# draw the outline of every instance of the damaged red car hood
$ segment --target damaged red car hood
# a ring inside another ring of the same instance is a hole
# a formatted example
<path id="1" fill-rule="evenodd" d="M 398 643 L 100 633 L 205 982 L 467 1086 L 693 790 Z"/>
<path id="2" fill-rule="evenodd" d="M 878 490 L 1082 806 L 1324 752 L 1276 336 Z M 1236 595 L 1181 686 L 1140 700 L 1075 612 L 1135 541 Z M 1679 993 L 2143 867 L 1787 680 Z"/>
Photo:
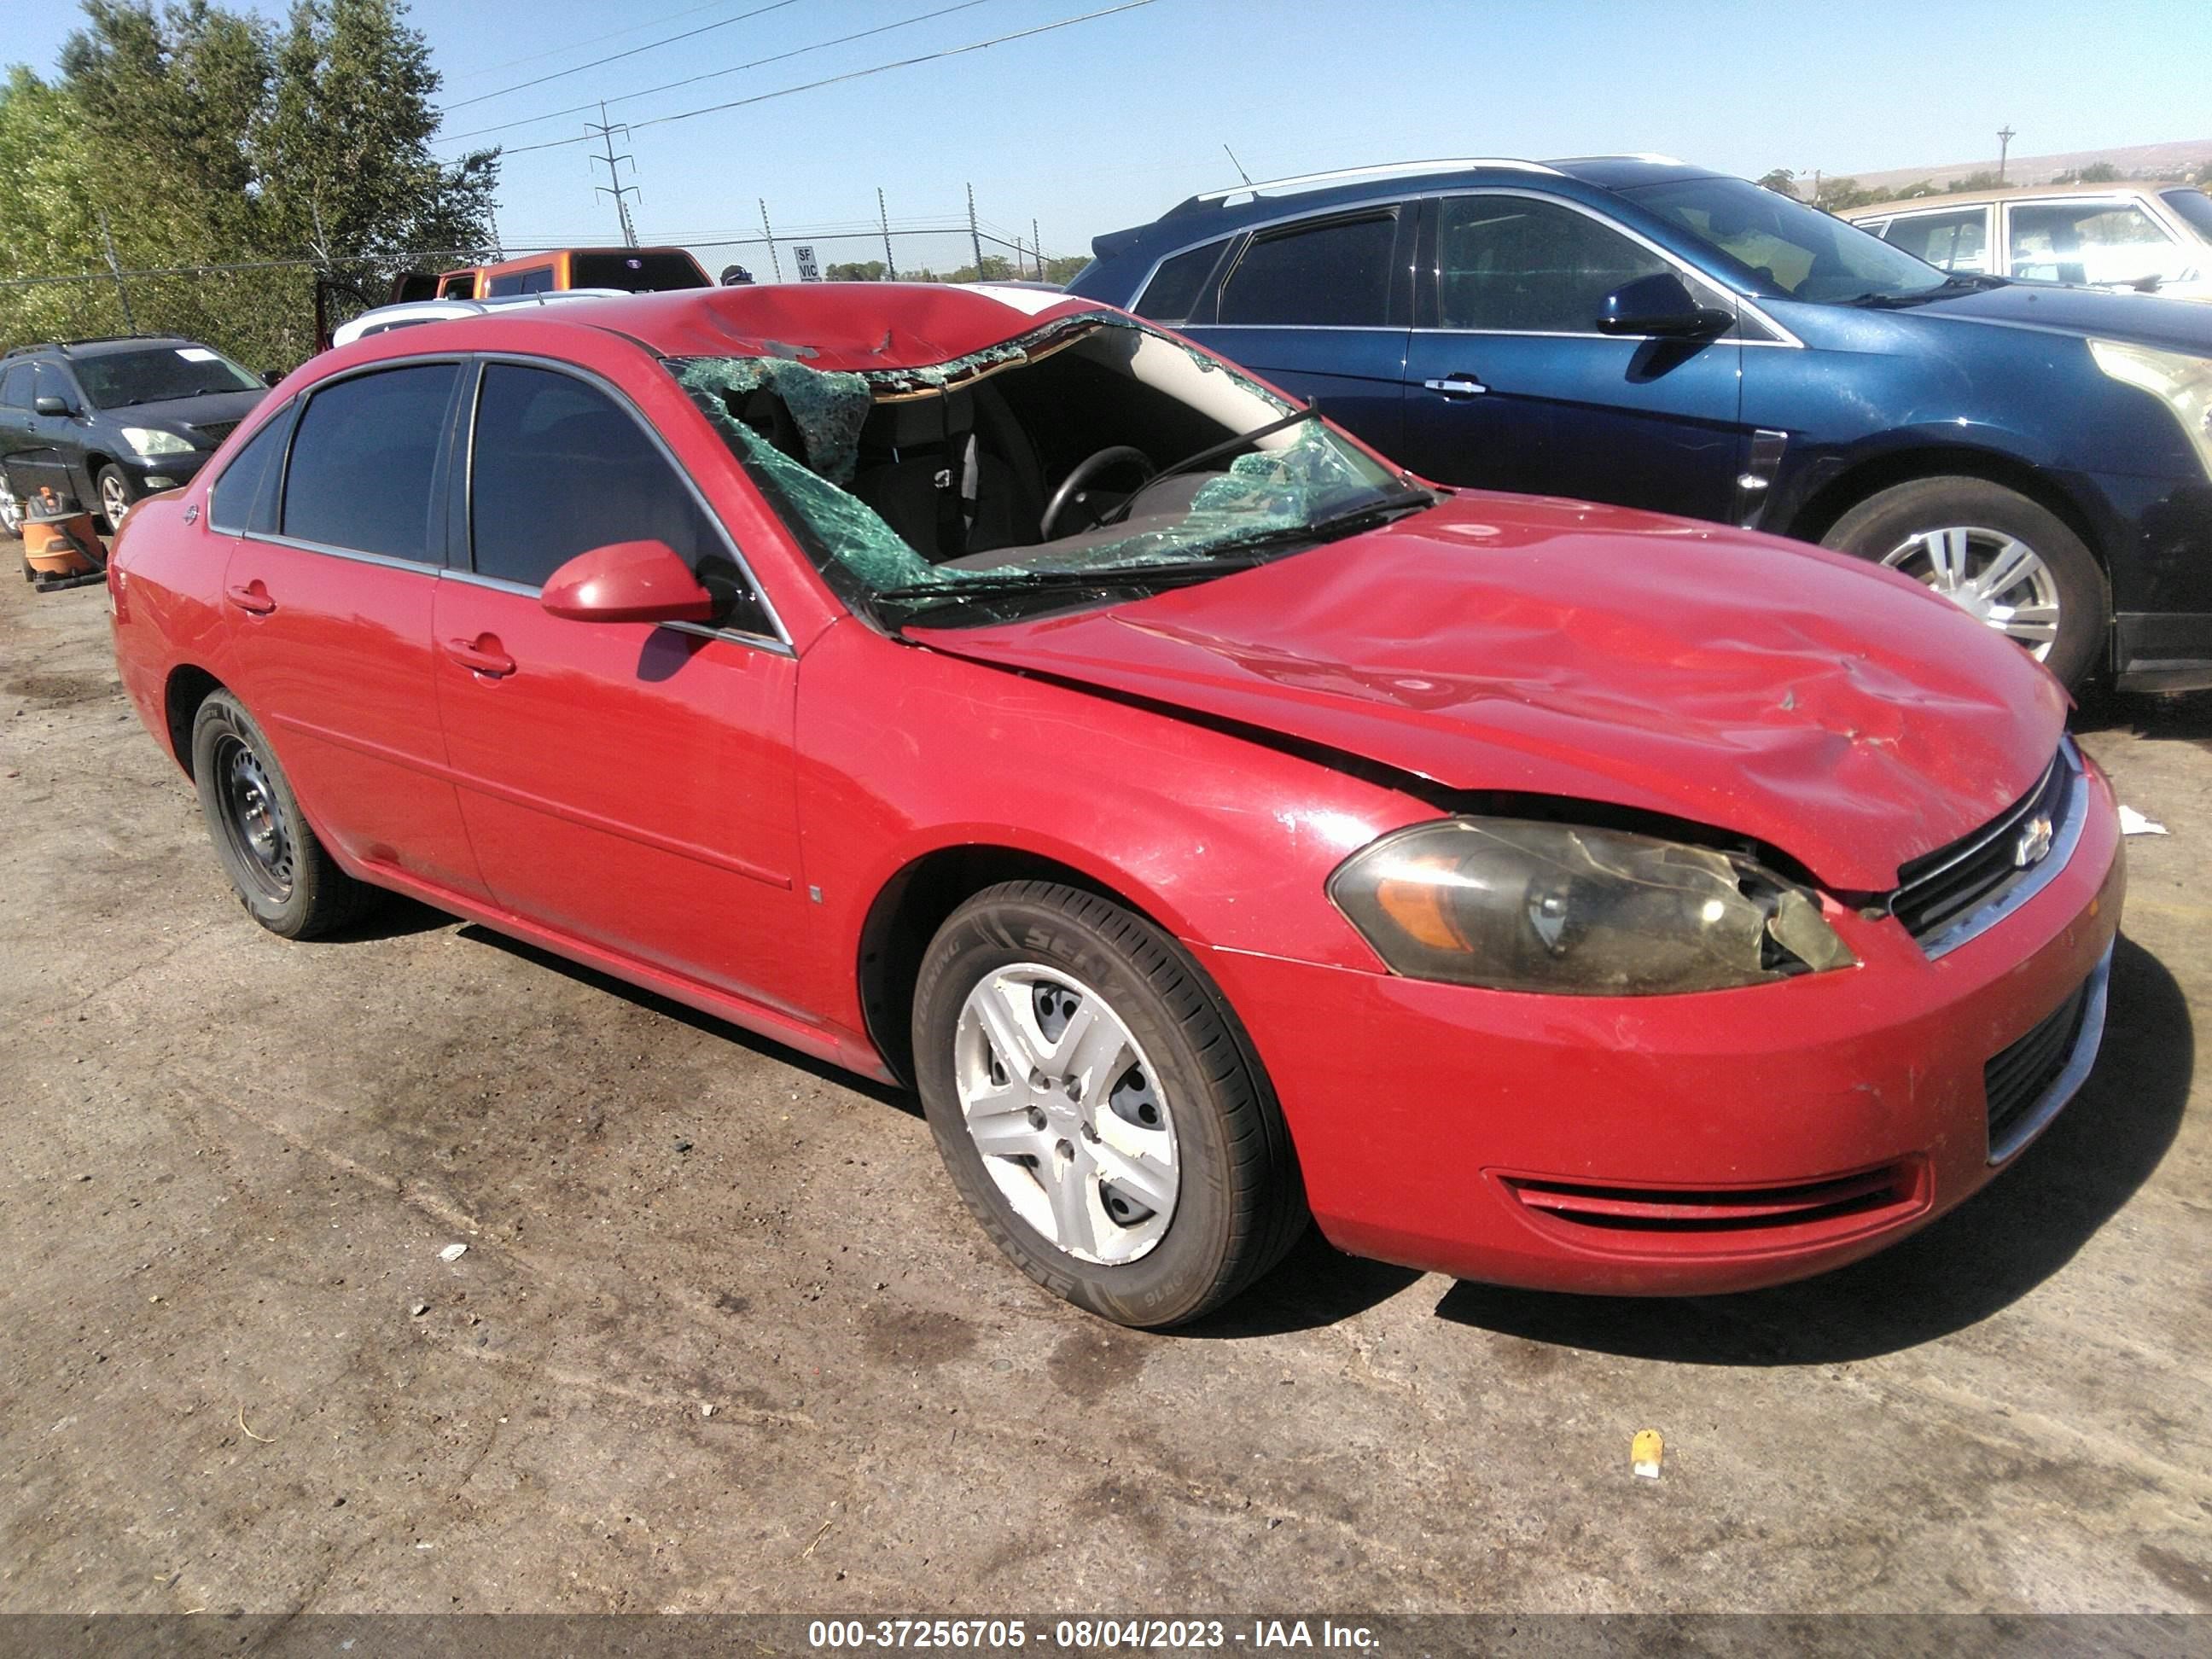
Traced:
<path id="1" fill-rule="evenodd" d="M 1903 576 L 1778 538 L 1586 504 L 1470 493 L 1389 526 L 1190 587 L 1083 613 L 967 629 L 909 629 L 933 648 L 1266 729 L 1403 771 L 1455 791 L 1509 791 L 1597 800 L 1688 818 L 1784 848 L 1835 889 L 1872 893 L 1895 886 L 1899 865 L 1971 831 L 2026 794 L 2051 761 L 2067 710 L 2058 684 L 2006 639 Z"/>

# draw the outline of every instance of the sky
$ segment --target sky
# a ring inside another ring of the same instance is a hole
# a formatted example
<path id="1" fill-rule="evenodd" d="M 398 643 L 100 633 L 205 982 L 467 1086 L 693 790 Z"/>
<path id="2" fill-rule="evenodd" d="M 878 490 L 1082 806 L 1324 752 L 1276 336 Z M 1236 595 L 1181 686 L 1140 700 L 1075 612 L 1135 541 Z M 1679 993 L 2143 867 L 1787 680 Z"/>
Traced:
<path id="1" fill-rule="evenodd" d="M 1189 194 L 1236 183 L 1234 159 L 1254 179 L 1406 159 L 1658 151 L 1753 178 L 1775 167 L 1844 173 L 1990 158 L 2008 124 L 2015 156 L 2212 136 L 2212 0 L 2022 0 L 1799 4 L 1789 0 L 1156 0 L 1048 33 L 685 120 L 643 122 L 1052 24 L 1125 0 L 416 0 L 410 12 L 444 77 L 445 155 L 495 142 L 507 145 L 497 225 L 510 246 L 617 240 L 617 221 L 586 146 L 520 147 L 580 137 L 586 112 L 550 113 L 605 97 L 640 191 L 633 209 L 642 240 L 694 246 L 708 263 L 768 264 L 759 249 L 711 247 L 718 238 L 757 235 L 763 199 L 780 234 L 816 233 L 821 260 L 880 257 L 880 242 L 827 240 L 875 223 L 878 186 L 897 223 L 964 224 L 969 185 L 987 231 L 1028 241 L 1033 220 L 1049 253 L 1085 252 L 1094 234 L 1150 219 Z M 48 74 L 77 11 L 58 0 L 0 0 L 0 53 Z M 967 258 L 965 236 L 901 242 L 905 257 L 947 267 Z M 716 73 L 784 52 L 783 61 Z"/>

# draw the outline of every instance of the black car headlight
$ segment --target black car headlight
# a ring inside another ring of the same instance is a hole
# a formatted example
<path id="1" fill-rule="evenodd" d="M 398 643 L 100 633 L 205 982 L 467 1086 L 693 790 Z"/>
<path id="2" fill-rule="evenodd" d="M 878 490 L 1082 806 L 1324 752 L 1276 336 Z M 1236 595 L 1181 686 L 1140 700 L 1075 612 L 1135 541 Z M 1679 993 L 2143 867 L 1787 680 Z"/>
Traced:
<path id="1" fill-rule="evenodd" d="M 1411 977 L 1501 989 L 1570 994 L 1641 995 L 1695 992 L 1746 986 L 1856 963 L 1855 957 L 1823 918 L 1817 897 L 1741 854 L 1627 832 L 1505 818 L 1456 817 L 1397 830 L 1356 853 L 1332 874 L 1327 888 L 1334 902 L 1395 971 Z"/>

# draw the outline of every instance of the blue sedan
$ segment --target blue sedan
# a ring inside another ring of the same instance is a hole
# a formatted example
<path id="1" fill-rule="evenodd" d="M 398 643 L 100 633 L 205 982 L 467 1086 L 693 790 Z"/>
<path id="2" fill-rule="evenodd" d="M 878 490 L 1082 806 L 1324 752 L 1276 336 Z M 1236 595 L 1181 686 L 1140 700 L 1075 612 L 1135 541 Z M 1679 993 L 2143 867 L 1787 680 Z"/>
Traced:
<path id="1" fill-rule="evenodd" d="M 1827 215 L 1752 184 L 1662 158 L 1622 157 L 1554 161 L 1455 161 L 1314 175 L 1190 198 L 1149 225 L 1103 236 L 1071 289 L 1159 320 L 1321 404 L 1324 411 L 1416 471 L 1445 483 L 1599 501 L 1763 529 L 1852 552 L 1918 578 L 2019 642 L 2070 685 L 2101 672 L 2128 690 L 2212 686 L 2212 306 L 1944 273 Z"/>

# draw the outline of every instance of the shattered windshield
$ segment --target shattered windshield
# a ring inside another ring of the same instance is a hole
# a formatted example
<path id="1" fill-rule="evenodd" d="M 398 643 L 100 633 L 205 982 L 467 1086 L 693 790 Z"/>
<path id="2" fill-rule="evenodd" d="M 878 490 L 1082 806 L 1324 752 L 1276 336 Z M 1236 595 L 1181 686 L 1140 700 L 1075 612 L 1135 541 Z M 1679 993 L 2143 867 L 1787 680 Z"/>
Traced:
<path id="1" fill-rule="evenodd" d="M 922 368 L 855 373 L 815 368 L 805 347 L 773 346 L 777 356 L 679 358 L 667 365 L 843 599 L 891 625 L 916 619 L 954 626 L 1210 578 L 1428 504 L 1431 500 L 1302 409 L 1208 358 L 1115 313 L 1088 313 L 1057 320 L 983 352 Z"/>

